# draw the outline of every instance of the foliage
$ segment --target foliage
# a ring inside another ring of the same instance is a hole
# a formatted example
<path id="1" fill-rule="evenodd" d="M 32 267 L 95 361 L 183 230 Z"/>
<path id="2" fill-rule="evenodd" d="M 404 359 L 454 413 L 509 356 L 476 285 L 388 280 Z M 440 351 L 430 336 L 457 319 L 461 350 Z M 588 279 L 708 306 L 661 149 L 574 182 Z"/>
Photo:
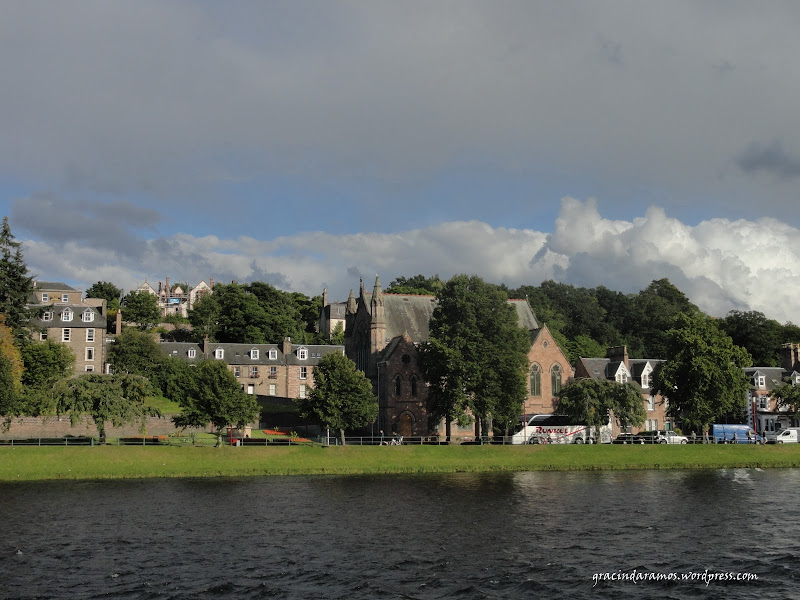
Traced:
<path id="1" fill-rule="evenodd" d="M 108 360 L 114 372 L 119 373 L 125 373 L 141 375 L 150 378 L 160 367 L 166 357 L 151 334 L 134 328 L 126 328 L 108 347 Z"/>
<path id="2" fill-rule="evenodd" d="M 69 376 L 73 370 L 75 362 L 75 356 L 68 346 L 51 340 L 47 340 L 40 342 L 32 342 L 24 346 L 21 352 L 24 368 L 21 381 L 24 386 L 44 388 L 51 387 L 59 380 Z"/>
<path id="3" fill-rule="evenodd" d="M 684 421 L 693 429 L 701 431 L 704 426 L 729 415 L 739 418 L 744 410 L 745 396 L 750 385 L 742 369 L 750 365 L 751 359 L 746 350 L 733 344 L 732 340 L 719 329 L 713 320 L 699 313 L 681 314 L 676 321 L 676 327 L 667 332 L 665 354 L 665 361 L 654 370 L 653 384 L 668 400 L 668 414 L 673 418 Z"/>
<path id="4" fill-rule="evenodd" d="M 122 307 L 123 320 L 136 323 L 143 329 L 151 327 L 159 322 L 161 317 L 160 311 L 158 305 L 158 300 L 156 296 L 144 290 L 131 292 L 123 298 Z"/>
<path id="5" fill-rule="evenodd" d="M 116 427 L 139 420 L 144 424 L 144 419 L 148 416 L 160 416 L 157 410 L 147 405 L 144 399 L 154 391 L 146 378 L 137 375 L 121 374 L 107 375 L 90 373 L 63 380 L 58 383 L 56 390 L 56 408 L 59 415 L 68 414 L 74 427 L 82 414 L 89 414 L 94 421 L 101 439 L 106 438 L 105 424 L 109 422 Z"/>
<path id="6" fill-rule="evenodd" d="M 414 295 L 435 295 L 439 293 L 444 286 L 444 282 L 442 282 L 437 274 L 430 278 L 419 274 L 410 278 L 402 277 L 398 277 L 392 281 L 386 289 L 384 293 Z"/>
<path id="7" fill-rule="evenodd" d="M 2 224 L 0 228 L 0 314 L 5 315 L 5 325 L 12 329 L 15 340 L 20 341 L 27 337 L 25 330 L 32 313 L 28 307 L 28 303 L 34 293 L 33 282 L 33 277 L 28 274 L 28 270 L 22 256 L 21 243 L 16 241 L 14 236 L 11 232 L 7 217 L 3 217 Z"/>
<path id="8" fill-rule="evenodd" d="M 607 423 L 612 414 L 622 428 L 642 425 L 646 418 L 642 395 L 633 383 L 621 384 L 611 380 L 575 379 L 566 384 L 559 393 L 558 412 L 570 416 L 578 423 L 584 423 L 597 429 L 598 433 L 596 437 L 599 441 L 599 427 Z"/>
<path id="9" fill-rule="evenodd" d="M 781 344 L 791 340 L 784 337 L 784 328 L 775 320 L 767 319 L 763 313 L 756 311 L 744 311 L 731 310 L 724 319 L 719 320 L 718 325 L 723 332 L 730 336 L 734 344 L 744 347 L 751 355 L 755 366 L 780 366 L 780 350 Z"/>
<path id="10" fill-rule="evenodd" d="M 102 281 L 98 281 L 88 288 L 85 292 L 86 298 L 96 298 L 105 299 L 110 304 L 114 301 L 119 302 L 123 294 L 123 290 L 119 288 L 111 282 Z"/>
<path id="11" fill-rule="evenodd" d="M 222 429 L 227 426 L 241 427 L 257 419 L 259 414 L 259 407 L 254 395 L 249 395 L 242 391 L 240 384 L 224 362 L 216 360 L 205 360 L 196 367 L 190 391 L 185 397 L 180 399 L 182 410 L 181 414 L 173 418 L 177 427 L 203 427 L 211 423 L 215 426 L 219 445 L 221 445 Z"/>
<path id="12" fill-rule="evenodd" d="M 422 368 L 425 380 L 429 383 L 428 410 L 435 419 L 444 418 L 449 431 L 450 420 L 462 418 L 467 410 L 479 420 L 481 428 L 485 428 L 487 419 L 494 418 L 500 427 L 516 422 L 527 394 L 528 351 L 530 347 L 529 333 L 519 327 L 515 310 L 508 304 L 506 294 L 495 286 L 487 284 L 478 276 L 456 275 L 448 281 L 437 296 L 438 301 L 429 325 L 429 340 L 420 346 Z"/>
<path id="13" fill-rule="evenodd" d="M 359 371 L 352 360 L 337 352 L 332 352 L 323 357 L 313 369 L 314 386 L 305 398 L 299 398 L 295 400 L 299 407 L 302 415 L 329 429 L 339 430 L 343 445 L 345 430 L 365 426 L 376 419 L 378 411 L 378 405 L 372 390 L 372 385 L 363 372 Z"/>
<path id="14" fill-rule="evenodd" d="M 20 414 L 24 409 L 20 401 L 22 389 L 21 381 L 23 372 L 23 362 L 19 348 L 15 344 L 14 333 L 10 327 L 5 324 L 4 315 L 0 314 L 0 415 L 13 415 Z"/>
<path id="15" fill-rule="evenodd" d="M 214 341 L 233 343 L 278 343 L 287 336 L 302 344 L 310 340 L 319 317 L 321 297 L 309 298 L 301 294 L 284 292 L 264 282 L 254 282 L 249 284 L 216 284 L 213 294 L 202 297 L 195 305 L 189 315 L 189 320 L 200 336 L 207 335 Z"/>
<path id="16" fill-rule="evenodd" d="M 772 396 L 777 400 L 777 411 L 786 411 L 786 414 L 790 414 L 796 417 L 800 414 L 800 386 L 789 383 L 785 383 L 775 389 Z"/>

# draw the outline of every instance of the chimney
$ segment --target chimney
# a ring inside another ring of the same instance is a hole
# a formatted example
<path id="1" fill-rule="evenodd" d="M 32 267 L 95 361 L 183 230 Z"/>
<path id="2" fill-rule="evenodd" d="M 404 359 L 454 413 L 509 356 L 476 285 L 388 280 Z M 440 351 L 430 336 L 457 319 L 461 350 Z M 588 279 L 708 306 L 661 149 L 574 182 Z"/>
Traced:
<path id="1" fill-rule="evenodd" d="M 168 275 L 165 279 L 166 283 L 165 285 L 166 289 L 165 289 L 167 296 L 170 296 L 171 295 L 171 291 L 169 282 L 169 278 Z"/>
<path id="2" fill-rule="evenodd" d="M 623 345 L 622 346 L 618 346 L 607 349 L 606 357 L 609 358 L 611 362 L 619 361 L 623 363 L 627 369 L 630 369 L 629 360 L 627 349 L 627 346 Z"/>
<path id="3" fill-rule="evenodd" d="M 211 288 L 213 288 L 214 284 L 214 278 L 212 277 L 210 277 L 210 281 L 209 286 Z"/>
<path id="4" fill-rule="evenodd" d="M 800 345 L 792 343 L 786 343 L 781 345 L 780 356 L 781 367 L 786 371 L 790 373 L 795 370 L 798 363 L 798 353 L 800 350 Z"/>
<path id="5" fill-rule="evenodd" d="M 282 347 L 282 351 L 285 357 L 286 356 L 292 353 L 292 347 L 291 338 L 287 336 L 287 337 L 284 338 Z"/>
<path id="6" fill-rule="evenodd" d="M 122 311 L 123 310 L 119 309 L 116 314 L 115 329 L 116 335 L 120 335 L 122 330 Z"/>
<path id="7" fill-rule="evenodd" d="M 208 334 L 205 334 L 203 341 L 203 345 L 202 350 L 204 359 L 208 359 L 209 357 L 209 338 Z"/>

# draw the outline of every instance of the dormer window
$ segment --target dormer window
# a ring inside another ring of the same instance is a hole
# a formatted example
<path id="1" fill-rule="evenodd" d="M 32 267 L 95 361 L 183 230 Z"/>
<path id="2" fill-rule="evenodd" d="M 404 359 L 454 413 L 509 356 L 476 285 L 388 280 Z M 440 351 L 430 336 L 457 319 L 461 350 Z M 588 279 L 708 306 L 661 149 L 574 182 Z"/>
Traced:
<path id="1" fill-rule="evenodd" d="M 259 350 L 256 348 L 252 348 L 250 352 L 250 359 L 255 360 L 259 359 Z"/>
<path id="2" fill-rule="evenodd" d="M 195 358 L 196 356 L 196 349 L 192 348 L 190 348 L 187 353 L 187 356 L 190 358 Z"/>
<path id="3" fill-rule="evenodd" d="M 275 349 L 270 349 L 269 352 L 269 360 L 277 360 L 277 350 Z"/>
<path id="4" fill-rule="evenodd" d="M 83 322 L 92 322 L 94 319 L 94 311 L 90 309 L 86 309 L 82 314 L 82 318 Z"/>
<path id="5" fill-rule="evenodd" d="M 307 360 L 308 356 L 308 350 L 305 348 L 299 348 L 297 352 L 297 356 L 299 360 Z"/>
<path id="6" fill-rule="evenodd" d="M 53 312 L 49 311 L 47 311 L 43 313 L 42 317 L 42 321 L 48 322 L 53 320 Z"/>
<path id="7" fill-rule="evenodd" d="M 643 372 L 641 378 L 641 387 L 644 388 L 649 388 L 650 386 L 650 373 L 648 372 Z"/>
<path id="8" fill-rule="evenodd" d="M 624 371 L 619 371 L 616 376 L 616 380 L 618 383 L 623 384 L 627 382 L 628 378 L 627 373 Z"/>
<path id="9" fill-rule="evenodd" d="M 62 311 L 61 316 L 61 320 L 65 322 L 70 322 L 73 318 L 73 312 L 71 309 L 67 308 Z"/>
<path id="10" fill-rule="evenodd" d="M 224 349 L 220 348 L 216 348 L 218 349 L 215 349 L 214 355 L 216 359 L 223 359 L 224 357 Z"/>

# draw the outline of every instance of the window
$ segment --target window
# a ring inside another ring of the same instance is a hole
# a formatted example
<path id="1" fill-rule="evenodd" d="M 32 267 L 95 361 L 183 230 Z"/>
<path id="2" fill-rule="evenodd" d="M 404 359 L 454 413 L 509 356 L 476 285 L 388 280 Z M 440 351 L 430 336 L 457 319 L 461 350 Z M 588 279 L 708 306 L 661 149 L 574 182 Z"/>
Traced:
<path id="1" fill-rule="evenodd" d="M 250 369 L 250 377 L 253 378 L 258 378 L 259 376 L 259 370 L 257 366 L 251 366 Z"/>
<path id="2" fill-rule="evenodd" d="M 308 357 L 308 350 L 305 348 L 299 348 L 297 354 L 299 360 L 306 360 Z"/>
<path id="3" fill-rule="evenodd" d="M 275 366 L 270 366 L 269 375 L 269 377 L 274 378 L 278 377 L 277 376 L 277 367 Z"/>
<path id="4" fill-rule="evenodd" d="M 43 321 L 48 322 L 53 320 L 53 312 L 49 311 L 47 311 L 43 313 L 42 318 Z"/>
<path id="5" fill-rule="evenodd" d="M 92 347 L 86 347 L 85 352 L 85 360 L 88 361 L 94 361 L 94 348 Z"/>
<path id="6" fill-rule="evenodd" d="M 89 342 L 94 342 L 95 340 L 95 329 L 93 328 L 87 328 L 86 331 L 86 341 Z"/>
<path id="7" fill-rule="evenodd" d="M 418 380 L 415 374 L 411 379 L 411 395 L 415 397 L 417 396 L 417 384 Z"/>
<path id="8" fill-rule="evenodd" d="M 654 411 L 655 409 L 655 400 L 654 396 L 650 395 L 647 399 L 647 410 L 650 411 Z"/>
<path id="9" fill-rule="evenodd" d="M 61 320 L 65 322 L 69 322 L 72 320 L 73 316 L 73 312 L 70 308 L 66 308 L 62 311 L 61 316 Z"/>
<path id="10" fill-rule="evenodd" d="M 650 374 L 649 372 L 643 372 L 641 378 L 641 384 L 642 388 L 649 388 Z"/>
<path id="11" fill-rule="evenodd" d="M 234 366 L 233 368 L 234 376 L 238 378 L 239 377 L 241 376 L 241 370 L 239 366 Z"/>
<path id="12" fill-rule="evenodd" d="M 647 419 L 646 424 L 646 430 L 649 431 L 657 430 L 659 429 L 658 424 L 658 420 L 656 419 Z"/>
<path id="13" fill-rule="evenodd" d="M 759 375 L 758 378 L 758 387 L 763 389 L 765 386 L 765 376 L 763 375 Z"/>
<path id="14" fill-rule="evenodd" d="M 250 358 L 253 360 L 257 360 L 259 357 L 259 350 L 256 348 L 252 348 L 250 352 Z"/>
<path id="15" fill-rule="evenodd" d="M 307 377 L 307 367 L 305 366 L 301 366 L 300 369 L 300 379 L 306 379 Z"/>
<path id="16" fill-rule="evenodd" d="M 69 342 L 71 337 L 71 332 L 70 328 L 63 328 L 62 331 L 62 342 Z"/>
<path id="17" fill-rule="evenodd" d="M 561 366 L 558 364 L 554 364 L 551 370 L 551 392 L 554 396 L 558 394 L 561 390 L 562 381 L 562 377 Z"/>
<path id="18" fill-rule="evenodd" d="M 769 397 L 765 396 L 761 396 L 758 400 L 758 409 L 761 410 L 769 410 L 770 406 L 769 405 Z"/>
<path id="19" fill-rule="evenodd" d="M 299 398 L 304 399 L 306 398 L 306 387 L 305 383 L 300 385 L 299 394 Z"/>
<path id="20" fill-rule="evenodd" d="M 277 350 L 275 349 L 270 349 L 269 352 L 269 360 L 277 360 Z"/>
<path id="21" fill-rule="evenodd" d="M 190 358 L 195 358 L 196 356 L 196 349 L 194 348 L 190 348 L 187 353 L 187 356 Z"/>
<path id="22" fill-rule="evenodd" d="M 628 376 L 624 369 L 620 368 L 621 369 L 617 372 L 616 379 L 617 383 L 623 384 L 627 382 L 628 378 Z"/>
<path id="23" fill-rule="evenodd" d="M 216 348 L 215 351 L 214 355 L 216 359 L 223 359 L 224 357 L 224 349 L 220 348 Z"/>
<path id="24" fill-rule="evenodd" d="M 268 391 L 270 396 L 275 396 L 276 394 L 276 384 L 269 384 L 269 388 Z"/>
<path id="25" fill-rule="evenodd" d="M 531 369 L 530 380 L 530 395 L 536 397 L 541 396 L 542 393 L 541 388 L 541 369 L 538 364 L 534 364 Z"/>
<path id="26" fill-rule="evenodd" d="M 67 303 L 69 300 L 69 295 L 67 294 L 62 294 L 61 298 L 61 302 L 63 303 Z"/>
<path id="27" fill-rule="evenodd" d="M 400 396 L 402 393 L 402 383 L 401 378 L 399 375 L 395 377 L 394 382 L 394 391 L 396 396 Z"/>
<path id="28" fill-rule="evenodd" d="M 49 294 L 47 293 L 42 293 L 41 296 L 41 300 L 43 303 L 49 301 Z"/>
<path id="29" fill-rule="evenodd" d="M 40 332 L 40 341 L 44 341 L 47 340 L 48 336 L 48 332 L 46 331 L 42 331 L 44 332 Z"/>
<path id="30" fill-rule="evenodd" d="M 94 313 L 95 312 L 90 309 L 86 309 L 82 314 L 82 318 L 83 322 L 93 322 L 94 318 Z"/>
<path id="31" fill-rule="evenodd" d="M 94 365 L 85 365 L 85 372 L 93 372 L 94 370 Z"/>

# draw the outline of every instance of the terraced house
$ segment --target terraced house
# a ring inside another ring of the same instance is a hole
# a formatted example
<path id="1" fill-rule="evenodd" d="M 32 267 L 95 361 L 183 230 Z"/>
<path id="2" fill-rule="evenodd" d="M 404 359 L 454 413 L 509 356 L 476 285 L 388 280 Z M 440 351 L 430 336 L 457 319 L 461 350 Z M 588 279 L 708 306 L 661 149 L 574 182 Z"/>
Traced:
<path id="1" fill-rule="evenodd" d="M 237 379 L 246 393 L 285 399 L 304 398 L 313 386 L 313 369 L 324 355 L 335 352 L 344 353 L 344 347 L 332 345 L 314 345 L 294 344 L 288 336 L 281 344 L 251 344 L 210 342 L 207 337 L 202 344 L 179 342 L 161 342 L 160 346 L 166 354 L 193 363 L 206 359 L 224 361 Z"/>
<path id="2" fill-rule="evenodd" d="M 106 354 L 105 350 L 106 312 L 107 304 L 104 299 L 83 298 L 83 292 L 63 283 L 36 281 L 34 285 L 34 293 L 29 305 L 33 308 L 39 309 L 40 317 L 32 321 L 31 325 L 35 328 L 34 337 L 40 340 L 48 339 L 64 344 L 71 349 L 75 357 L 75 371 L 78 375 L 83 372 L 101 372 L 105 370 Z"/>

